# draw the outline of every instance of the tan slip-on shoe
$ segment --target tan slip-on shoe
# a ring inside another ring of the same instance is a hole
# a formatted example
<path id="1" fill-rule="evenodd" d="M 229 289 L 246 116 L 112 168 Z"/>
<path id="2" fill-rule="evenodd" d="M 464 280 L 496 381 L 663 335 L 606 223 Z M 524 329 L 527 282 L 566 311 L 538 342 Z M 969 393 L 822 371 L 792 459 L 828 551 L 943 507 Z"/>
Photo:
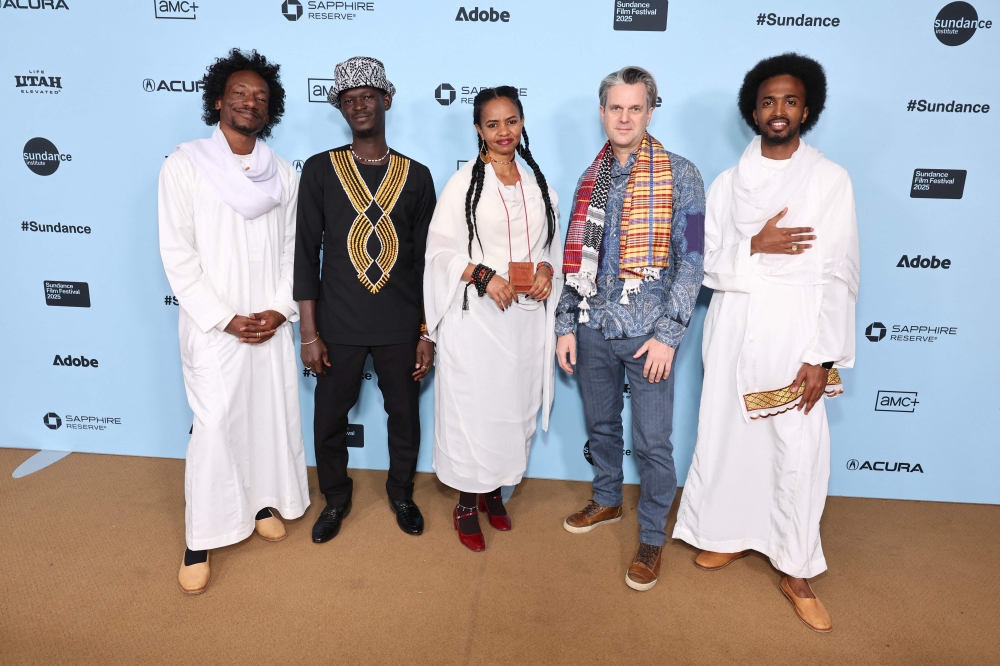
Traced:
<path id="1" fill-rule="evenodd" d="M 660 568 L 662 548 L 648 544 L 640 543 L 638 550 L 626 574 L 625 581 L 629 588 L 639 591 L 645 591 L 650 589 L 656 584 Z"/>
<path id="2" fill-rule="evenodd" d="M 792 603 L 799 618 L 808 628 L 820 633 L 829 633 L 832 629 L 832 619 L 822 602 L 818 599 L 799 598 L 793 592 L 788 583 L 788 576 L 783 576 L 780 583 L 780 587 L 783 594 Z"/>
<path id="3" fill-rule="evenodd" d="M 622 517 L 622 506 L 608 507 L 590 500 L 585 508 L 571 515 L 565 519 L 563 525 L 566 530 L 572 533 L 585 533 L 590 531 L 600 524 L 611 523 L 620 521 Z"/>
<path id="4" fill-rule="evenodd" d="M 267 518 L 255 521 L 255 531 L 260 538 L 270 542 L 277 542 L 286 538 L 287 534 L 285 527 L 279 518 L 273 515 Z"/>
<path id="5" fill-rule="evenodd" d="M 704 550 L 695 558 L 694 563 L 697 568 L 707 571 L 716 571 L 726 567 L 734 561 L 748 555 L 751 550 L 746 550 L 735 553 L 718 553 L 711 551 Z"/>
<path id="6" fill-rule="evenodd" d="M 202 594 L 206 589 L 210 579 L 210 568 L 208 559 L 202 563 L 185 566 L 182 557 L 182 562 L 178 576 L 178 582 L 181 589 L 185 594 L 192 595 Z"/>

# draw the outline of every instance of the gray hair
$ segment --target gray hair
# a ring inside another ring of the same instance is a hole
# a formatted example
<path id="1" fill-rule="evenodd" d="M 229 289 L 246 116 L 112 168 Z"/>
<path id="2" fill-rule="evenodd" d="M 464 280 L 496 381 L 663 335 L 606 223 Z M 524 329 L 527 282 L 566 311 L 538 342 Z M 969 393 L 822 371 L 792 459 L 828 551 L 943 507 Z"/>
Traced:
<path id="1" fill-rule="evenodd" d="M 614 85 L 630 85 L 638 83 L 644 84 L 646 89 L 648 106 L 650 108 L 654 107 L 657 99 L 657 86 L 654 78 L 650 72 L 643 68 L 636 66 L 627 66 L 603 78 L 599 87 L 599 96 L 601 108 L 606 107 L 608 91 Z"/>

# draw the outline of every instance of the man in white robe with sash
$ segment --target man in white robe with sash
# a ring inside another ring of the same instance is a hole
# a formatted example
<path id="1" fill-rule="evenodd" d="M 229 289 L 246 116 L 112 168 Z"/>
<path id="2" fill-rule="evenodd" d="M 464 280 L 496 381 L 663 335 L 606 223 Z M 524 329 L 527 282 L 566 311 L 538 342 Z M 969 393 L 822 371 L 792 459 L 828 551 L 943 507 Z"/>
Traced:
<path id="1" fill-rule="evenodd" d="M 823 395 L 831 398 L 843 391 L 837 368 L 853 367 L 855 352 L 855 307 L 859 282 L 859 250 L 853 191 L 849 173 L 799 138 L 817 121 L 826 98 L 826 76 L 818 62 L 791 52 L 761 61 L 746 76 L 739 97 L 742 116 L 757 134 L 735 166 L 719 175 L 707 193 L 704 284 L 715 291 L 705 321 L 703 342 L 704 378 L 697 444 L 672 536 L 703 549 L 694 562 L 702 570 L 716 571 L 754 550 L 765 555 L 783 575 L 779 587 L 793 605 L 800 619 L 813 630 L 827 633 L 832 627 L 830 616 L 806 581 L 827 569 L 819 533 L 830 473 L 830 437 Z"/>
<path id="2" fill-rule="evenodd" d="M 291 323 L 298 318 L 292 287 L 297 191 L 296 170 L 263 143 L 284 110 L 284 92 L 278 76 L 279 67 L 254 51 L 246 54 L 235 49 L 209 67 L 204 80 L 204 121 L 216 126 L 211 137 L 181 144 L 162 166 L 159 182 L 159 226 L 161 255 L 168 280 L 179 302 L 179 338 L 185 388 L 194 419 L 185 466 L 186 550 L 177 581 L 185 594 L 204 593 L 210 578 L 208 551 L 236 543 L 255 533 L 268 542 L 286 538 L 285 528 L 271 510 L 276 509 L 286 520 L 301 517 L 309 504 L 304 450 L 301 430 L 295 352 Z"/>

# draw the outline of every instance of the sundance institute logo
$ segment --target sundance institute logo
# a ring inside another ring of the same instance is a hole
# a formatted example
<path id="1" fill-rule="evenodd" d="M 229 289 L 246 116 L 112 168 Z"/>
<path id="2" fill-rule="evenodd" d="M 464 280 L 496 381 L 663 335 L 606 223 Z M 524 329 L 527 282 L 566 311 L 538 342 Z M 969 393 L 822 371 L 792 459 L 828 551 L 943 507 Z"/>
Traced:
<path id="1" fill-rule="evenodd" d="M 29 140 L 23 148 L 23 158 L 26 165 L 33 173 L 43 176 L 52 175 L 58 169 L 60 162 L 72 160 L 72 156 L 68 154 L 61 154 L 53 143 L 45 138 L 36 137 Z"/>
<path id="2" fill-rule="evenodd" d="M 973 36 L 978 28 L 988 29 L 992 28 L 992 20 L 980 20 L 974 6 L 966 2 L 951 2 L 939 11 L 934 22 L 934 33 L 938 40 L 943 44 L 950 46 L 957 46 L 968 42 Z"/>

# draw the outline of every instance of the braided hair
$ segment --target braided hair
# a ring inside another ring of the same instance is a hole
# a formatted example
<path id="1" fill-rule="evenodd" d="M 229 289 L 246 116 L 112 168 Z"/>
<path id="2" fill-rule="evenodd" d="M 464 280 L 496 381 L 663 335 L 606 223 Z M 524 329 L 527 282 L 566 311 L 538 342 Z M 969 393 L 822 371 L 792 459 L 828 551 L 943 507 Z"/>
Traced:
<path id="1" fill-rule="evenodd" d="M 482 244 L 478 234 L 476 211 L 482 194 L 486 163 L 480 158 L 486 147 L 483 138 L 477 134 L 477 145 L 479 153 L 476 158 L 472 171 L 472 178 L 466 196 L 465 210 L 469 236 L 469 252 L 471 257 L 473 239 L 478 240 L 482 252 Z M 555 233 L 555 212 L 551 202 L 547 182 L 539 166 L 530 152 L 528 135 L 522 126 L 522 139 L 516 147 L 516 152 L 532 169 L 542 194 L 546 209 L 547 233 L 545 247 L 550 247 Z M 483 106 L 489 101 L 503 97 L 512 101 L 518 109 L 519 116 L 523 118 L 523 107 L 516 88 L 509 86 L 499 86 L 495 88 L 484 88 L 474 97 L 473 110 L 474 125 L 480 126 Z"/>

